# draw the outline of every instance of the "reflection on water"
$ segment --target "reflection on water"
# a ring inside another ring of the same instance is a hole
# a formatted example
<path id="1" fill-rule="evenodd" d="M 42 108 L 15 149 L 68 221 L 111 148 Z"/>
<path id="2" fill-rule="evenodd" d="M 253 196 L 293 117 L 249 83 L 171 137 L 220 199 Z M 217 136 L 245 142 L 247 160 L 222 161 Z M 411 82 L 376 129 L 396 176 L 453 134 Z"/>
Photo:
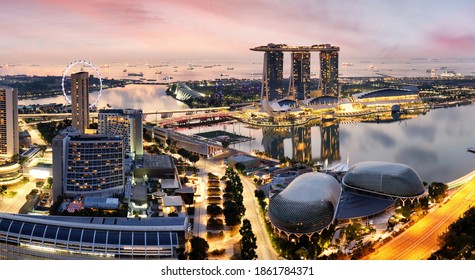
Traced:
<path id="1" fill-rule="evenodd" d="M 121 88 L 104 89 L 96 108 L 100 109 L 108 107 L 113 108 L 128 108 L 141 109 L 145 112 L 153 112 L 159 110 L 169 110 L 190 108 L 185 104 L 178 101 L 170 96 L 166 95 L 166 86 L 162 85 L 141 85 L 131 84 Z M 23 105 L 56 103 L 61 104 L 66 104 L 64 96 L 60 96 L 38 100 L 19 100 L 19 104 Z M 90 95 L 90 100 L 96 100 L 99 94 L 98 92 L 92 92 Z"/>
<path id="2" fill-rule="evenodd" d="M 287 156 L 296 160 L 306 162 L 310 161 L 323 163 L 327 159 L 330 166 L 349 160 L 350 165 L 358 162 L 372 160 L 404 163 L 412 167 L 420 174 L 422 179 L 429 182 L 436 181 L 447 182 L 462 176 L 475 169 L 475 155 L 467 152 L 466 148 L 475 145 L 475 133 L 470 124 L 475 123 L 475 104 L 434 110 L 418 115 L 414 114 L 410 116 L 400 115 L 391 122 L 387 118 L 382 121 L 360 122 L 356 123 L 346 122 L 290 128 L 267 128 L 253 129 L 239 123 L 197 128 L 184 130 L 186 134 L 221 129 L 226 129 L 242 135 L 253 137 L 253 141 L 232 145 L 236 149 L 248 152 L 256 150 L 268 152 L 272 157 L 279 159 Z"/>
<path id="3" fill-rule="evenodd" d="M 189 134 L 217 130 L 223 130 L 254 138 L 252 141 L 234 144 L 233 148 L 248 152 L 256 150 L 267 152 L 277 159 L 287 156 L 299 161 L 323 162 L 328 159 L 330 166 L 350 158 L 350 165 L 362 161 L 374 160 L 403 163 L 413 167 L 421 176 L 424 181 L 436 181 L 447 182 L 466 174 L 475 169 L 475 155 L 466 151 L 467 147 L 475 146 L 475 131 L 472 127 L 475 122 L 475 104 L 471 105 L 439 109 L 420 114 L 383 116 L 358 122 L 350 119 L 332 123 L 325 123 L 319 126 L 313 125 L 302 127 L 272 129 L 268 128 L 253 128 L 241 123 L 228 123 L 182 130 L 183 133 Z M 109 106 L 113 108 L 142 108 L 144 112 L 152 112 L 159 110 L 187 108 L 186 105 L 165 94 L 166 86 L 136 85 L 129 85 L 123 88 L 109 89 L 105 90 L 98 104 L 98 109 Z M 19 104 L 54 103 L 64 103 L 64 97 L 60 97 L 38 100 L 20 100 Z M 146 121 L 154 121 L 150 115 Z M 92 98 L 96 98 L 97 93 L 92 93 Z"/>

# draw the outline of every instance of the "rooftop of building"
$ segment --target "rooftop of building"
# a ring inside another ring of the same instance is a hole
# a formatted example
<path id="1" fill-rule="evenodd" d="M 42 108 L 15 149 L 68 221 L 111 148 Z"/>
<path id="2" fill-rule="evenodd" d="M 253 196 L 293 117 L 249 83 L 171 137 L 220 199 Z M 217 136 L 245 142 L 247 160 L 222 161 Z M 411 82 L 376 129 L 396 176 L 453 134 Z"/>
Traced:
<path id="1" fill-rule="evenodd" d="M 170 169 L 174 169 L 174 164 L 171 156 L 167 155 L 154 155 L 144 154 L 143 157 L 143 167 L 146 168 L 151 168 Z"/>
<path id="2" fill-rule="evenodd" d="M 372 193 L 380 195 L 400 197 L 417 197 L 423 195 L 425 191 L 422 180 L 415 170 L 405 164 L 377 161 L 367 161 L 363 162 L 360 162 L 354 165 L 348 170 L 343 178 L 342 182 L 345 187 L 369 193 Z"/>
<path id="3" fill-rule="evenodd" d="M 271 43 L 265 46 L 260 46 L 252 48 L 249 50 L 256 51 L 269 51 L 302 52 L 324 51 L 338 51 L 341 49 L 340 48 L 336 46 L 332 46 L 331 44 L 318 44 L 310 46 L 289 46 L 285 44 L 275 44 Z"/>
<path id="4" fill-rule="evenodd" d="M 231 157 L 227 160 L 229 161 L 229 160 L 237 162 L 241 162 L 252 161 L 256 160 L 257 158 L 247 155 L 238 155 L 236 156 Z"/>
<path id="5" fill-rule="evenodd" d="M 28 222 L 33 223 L 80 228 L 88 229 L 89 228 L 98 229 L 105 228 L 110 229 L 115 228 L 118 230 L 138 230 L 145 227 L 151 230 L 166 227 L 184 227 L 187 217 L 163 217 L 140 219 L 121 217 L 91 217 L 69 216 L 39 216 L 12 214 L 0 213 L 0 219 L 8 219 Z"/>
<path id="6" fill-rule="evenodd" d="M 387 88 L 383 88 L 385 89 L 380 89 L 372 91 L 358 93 L 353 95 L 354 98 L 372 98 L 381 97 L 400 96 L 413 95 L 418 94 L 418 92 L 417 88 L 405 88 L 401 89 Z"/>

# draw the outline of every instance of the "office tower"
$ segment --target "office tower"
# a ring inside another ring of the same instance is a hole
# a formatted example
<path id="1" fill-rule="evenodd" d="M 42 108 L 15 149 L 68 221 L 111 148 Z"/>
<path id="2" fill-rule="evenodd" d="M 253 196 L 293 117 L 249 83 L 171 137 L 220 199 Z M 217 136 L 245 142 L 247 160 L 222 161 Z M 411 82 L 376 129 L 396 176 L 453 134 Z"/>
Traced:
<path id="1" fill-rule="evenodd" d="M 310 69 L 310 52 L 307 51 L 303 52 L 292 52 L 291 55 L 292 64 L 291 65 L 291 73 L 289 89 L 289 98 L 296 100 L 304 100 L 306 96 L 309 91 L 310 77 L 311 74 Z"/>
<path id="2" fill-rule="evenodd" d="M 323 95 L 327 95 L 338 96 L 338 50 L 322 50 L 320 53 L 320 87 Z"/>
<path id="3" fill-rule="evenodd" d="M 71 127 L 58 134 L 53 140 L 53 187 L 54 199 L 59 195 L 71 196 L 82 195 L 105 197 L 110 197 L 114 195 L 123 193 L 125 181 L 124 174 L 124 158 L 123 141 L 121 136 L 111 136 L 95 134 L 82 134 L 76 129 Z"/>
<path id="4" fill-rule="evenodd" d="M 15 155 L 19 153 L 19 144 L 18 121 L 18 100 L 17 93 L 16 89 L 11 88 L 7 87 L 0 87 L 0 161 L 8 160 Z"/>
<path id="5" fill-rule="evenodd" d="M 133 159 L 138 158 L 142 158 L 143 154 L 143 119 L 142 110 L 130 109 L 105 109 L 99 110 L 98 119 L 98 133 L 108 135 L 122 135 L 124 142 L 124 152 Z"/>
<path id="6" fill-rule="evenodd" d="M 71 75 L 71 99 L 72 121 L 72 126 L 78 129 L 80 133 L 84 133 L 88 127 L 89 123 L 89 81 L 87 72 L 79 72 Z"/>
<path id="7" fill-rule="evenodd" d="M 268 50 L 270 51 L 265 51 L 264 56 L 262 88 L 261 99 L 267 99 L 270 101 L 281 99 L 283 96 L 282 82 L 283 80 L 283 51 L 278 51 Z"/>

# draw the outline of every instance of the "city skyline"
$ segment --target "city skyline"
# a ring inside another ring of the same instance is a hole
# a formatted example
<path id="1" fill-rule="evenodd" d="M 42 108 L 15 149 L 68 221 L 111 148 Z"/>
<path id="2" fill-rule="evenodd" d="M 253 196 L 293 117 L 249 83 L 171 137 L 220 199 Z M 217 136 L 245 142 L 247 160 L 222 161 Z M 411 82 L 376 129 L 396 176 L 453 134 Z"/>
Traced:
<path id="1" fill-rule="evenodd" d="M 261 61 L 259 54 L 248 51 L 249 46 L 266 44 L 270 42 L 294 45 L 310 45 L 316 43 L 331 43 L 345 50 L 341 55 L 343 59 L 371 57 L 392 59 L 397 58 L 432 58 L 473 57 L 472 50 L 475 46 L 475 28 L 471 23 L 471 16 L 475 10 L 475 3 L 468 1 L 443 2 L 439 1 L 354 1 L 336 4 L 329 1 L 312 1 L 306 0 L 277 2 L 268 0 L 250 1 L 152 1 L 146 0 L 130 2 L 102 0 L 70 1 L 43 0 L 39 1 L 22 0 L 3 4 L 1 13 L 3 30 L 0 45 L 0 64 L 31 63 L 60 63 L 77 59 L 78 54 L 99 64 L 115 61 L 128 62 L 156 62 L 172 59 L 202 60 L 241 59 Z"/>

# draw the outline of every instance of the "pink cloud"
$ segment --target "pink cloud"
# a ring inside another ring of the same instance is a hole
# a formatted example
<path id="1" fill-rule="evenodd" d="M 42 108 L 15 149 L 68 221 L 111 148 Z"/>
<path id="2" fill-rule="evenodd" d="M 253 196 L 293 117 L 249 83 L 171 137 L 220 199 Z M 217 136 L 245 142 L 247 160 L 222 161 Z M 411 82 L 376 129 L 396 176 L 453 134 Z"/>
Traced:
<path id="1" fill-rule="evenodd" d="M 475 34 L 467 34 L 459 35 L 443 33 L 435 33 L 431 35 L 431 40 L 434 44 L 434 45 L 440 49 L 450 50 L 454 51 L 454 50 L 467 52 L 472 52 L 475 47 Z"/>

